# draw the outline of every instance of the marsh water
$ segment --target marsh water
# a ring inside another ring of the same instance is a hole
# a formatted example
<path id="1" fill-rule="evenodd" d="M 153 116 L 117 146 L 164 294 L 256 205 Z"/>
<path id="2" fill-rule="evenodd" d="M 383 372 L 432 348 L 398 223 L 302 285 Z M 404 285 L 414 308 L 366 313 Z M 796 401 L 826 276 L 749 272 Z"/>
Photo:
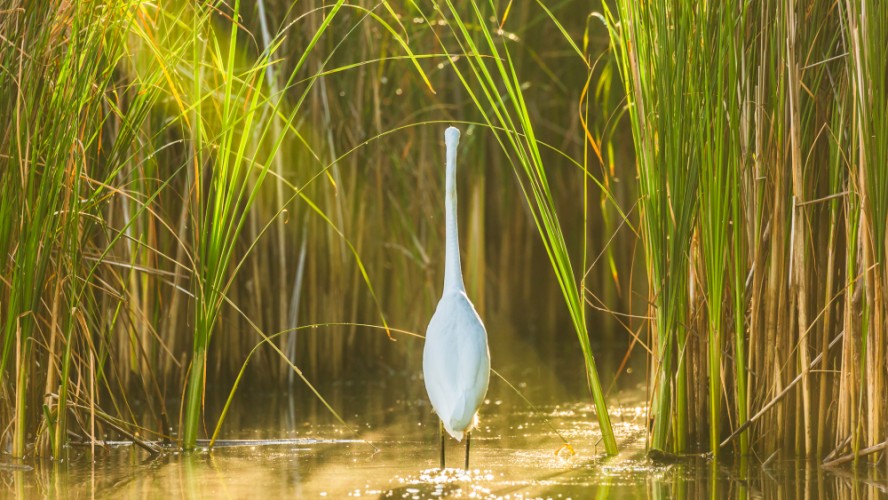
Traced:
<path id="1" fill-rule="evenodd" d="M 282 391 L 245 391 L 238 396 L 220 441 L 211 452 L 205 447 L 188 455 L 173 450 L 155 457 L 126 441 L 108 442 L 98 448 L 93 462 L 86 447 L 71 446 L 69 459 L 61 463 L 0 460 L 0 497 L 116 498 L 432 498 L 448 496 L 462 498 L 772 498 L 872 497 L 887 494 L 885 479 L 874 470 L 828 471 L 808 462 L 772 458 L 764 467 L 753 460 L 745 467 L 732 463 L 713 463 L 702 458 L 652 462 L 645 454 L 645 398 L 643 386 L 632 379 L 612 396 L 612 417 L 622 451 L 617 457 L 604 457 L 592 403 L 583 397 L 563 401 L 567 390 L 548 390 L 533 383 L 534 377 L 512 381 L 514 389 L 495 376 L 472 443 L 470 471 L 462 471 L 463 445 L 447 439 L 447 470 L 438 470 L 438 429 L 418 375 L 396 373 L 321 386 L 335 407 L 348 409 L 343 426 L 317 400 L 299 388 Z"/>

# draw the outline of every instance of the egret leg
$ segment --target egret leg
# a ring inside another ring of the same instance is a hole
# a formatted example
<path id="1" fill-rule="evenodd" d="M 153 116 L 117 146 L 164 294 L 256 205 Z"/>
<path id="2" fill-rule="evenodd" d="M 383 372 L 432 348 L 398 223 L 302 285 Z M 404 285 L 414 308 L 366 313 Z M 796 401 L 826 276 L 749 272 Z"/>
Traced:
<path id="1" fill-rule="evenodd" d="M 445 468 L 445 433 L 443 425 L 443 421 L 439 421 L 440 446 L 440 469 L 443 471 Z"/>
<path id="2" fill-rule="evenodd" d="M 466 433 L 466 447 L 465 466 L 465 470 L 468 471 L 469 469 L 469 463 L 470 441 L 470 433 Z"/>

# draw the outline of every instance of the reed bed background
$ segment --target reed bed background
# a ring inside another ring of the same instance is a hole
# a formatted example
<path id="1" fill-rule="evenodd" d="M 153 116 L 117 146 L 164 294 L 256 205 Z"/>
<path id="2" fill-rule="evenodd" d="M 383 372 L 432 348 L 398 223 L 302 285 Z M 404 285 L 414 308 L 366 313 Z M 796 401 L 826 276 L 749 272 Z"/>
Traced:
<path id="1" fill-rule="evenodd" d="M 618 452 L 607 418 L 607 390 L 628 362 L 649 361 L 650 446 L 663 451 L 753 454 L 764 461 L 778 451 L 842 462 L 861 456 L 878 459 L 886 438 L 886 226 L 888 222 L 888 68 L 882 53 L 888 42 L 888 4 L 874 0 L 747 2 L 623 1 L 592 7 L 582 2 L 312 2 L 12 1 L 0 6 L 0 237 L 0 310 L 3 332 L 0 372 L 0 443 L 14 455 L 63 456 L 70 428 L 91 437 L 104 428 L 155 438 L 176 437 L 186 449 L 221 425 L 225 413 L 205 415 L 206 399 L 226 400 L 234 382 L 312 392 L 327 408 L 317 382 L 383 372 L 419 372 L 419 343 L 395 340 L 400 330 L 422 333 L 436 302 L 442 276 L 442 130 L 451 122 L 463 128 L 461 207 L 467 289 L 489 326 L 493 354 L 509 352 L 528 365 L 537 353 L 554 349 L 576 364 L 564 376 L 584 378 L 595 402 L 606 453 Z M 618 351 L 619 366 L 594 363 L 602 347 Z"/>

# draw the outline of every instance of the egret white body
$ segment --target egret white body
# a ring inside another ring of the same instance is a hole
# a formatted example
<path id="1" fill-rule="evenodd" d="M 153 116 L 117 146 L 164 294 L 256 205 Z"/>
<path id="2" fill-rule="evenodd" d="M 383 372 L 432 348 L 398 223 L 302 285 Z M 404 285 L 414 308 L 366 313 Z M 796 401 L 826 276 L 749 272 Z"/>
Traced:
<path id="1" fill-rule="evenodd" d="M 461 271 L 459 252 L 456 204 L 456 151 L 460 135 L 459 130 L 450 126 L 445 132 L 446 156 L 446 188 L 445 203 L 446 237 L 445 275 L 443 293 L 426 333 L 423 357 L 423 368 L 425 385 L 433 407 L 447 433 L 460 442 L 476 426 L 478 410 L 486 395 L 490 372 L 490 360 L 486 330 L 477 312 L 466 294 Z M 443 437 L 442 433 L 441 465 L 443 469 Z M 467 468 L 469 443 L 467 438 L 466 463 Z"/>

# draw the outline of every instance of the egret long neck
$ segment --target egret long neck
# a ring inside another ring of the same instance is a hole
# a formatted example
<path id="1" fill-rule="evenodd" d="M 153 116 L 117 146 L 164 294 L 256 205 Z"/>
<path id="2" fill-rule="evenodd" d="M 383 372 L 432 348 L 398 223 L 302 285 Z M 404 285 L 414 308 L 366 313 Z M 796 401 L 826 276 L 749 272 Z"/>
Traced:
<path id="1" fill-rule="evenodd" d="M 446 247 L 445 268 L 444 291 L 452 290 L 465 291 L 461 268 L 458 238 L 457 215 L 456 170 L 456 153 L 459 135 L 457 131 L 455 134 L 449 133 L 445 134 L 446 150 L 446 182 L 445 207 L 446 229 Z"/>

